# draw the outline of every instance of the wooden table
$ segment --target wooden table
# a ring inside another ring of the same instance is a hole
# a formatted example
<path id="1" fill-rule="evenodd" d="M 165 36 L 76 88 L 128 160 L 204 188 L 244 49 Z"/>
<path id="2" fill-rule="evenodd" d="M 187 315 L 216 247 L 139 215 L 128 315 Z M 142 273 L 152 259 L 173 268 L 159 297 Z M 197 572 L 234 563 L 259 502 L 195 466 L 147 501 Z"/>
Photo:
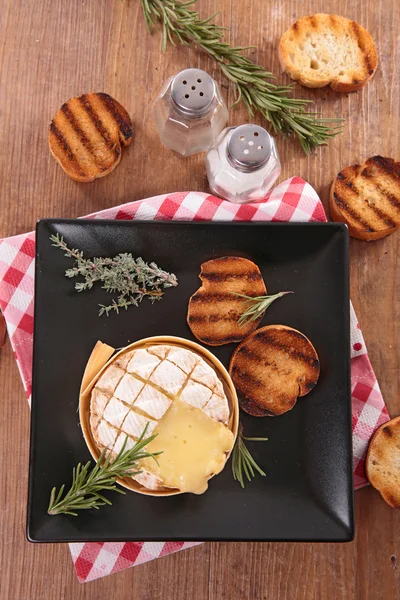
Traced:
<path id="1" fill-rule="evenodd" d="M 0 0 L 0 143 L 0 238 L 32 229 L 39 217 L 73 217 L 113 205 L 170 191 L 207 189 L 202 156 L 184 159 L 161 147 L 150 117 L 151 104 L 165 78 L 189 66 L 200 66 L 222 79 L 212 63 L 189 48 L 171 48 L 162 56 L 158 33 L 151 38 L 145 31 L 139 0 Z M 0 430 L 2 484 L 0 488 L 1 561 L 0 600 L 166 599 L 333 600 L 400 598 L 400 528 L 400 513 L 387 507 L 371 487 L 356 493 L 356 540 L 349 544 L 207 544 L 80 587 L 66 545 L 30 545 L 25 538 L 29 429 L 29 412 L 9 342 L 0 352 L 1 407 Z M 283 163 L 282 179 L 297 174 L 311 182 L 327 206 L 329 185 L 340 168 L 375 154 L 400 158 L 399 119 L 400 10 L 398 0 L 308 0 L 299 3 L 292 0 L 202 0 L 198 6 L 204 16 L 221 9 L 221 22 L 228 26 L 231 43 L 258 46 L 251 56 L 281 78 L 276 49 L 280 34 L 302 15 L 326 11 L 354 18 L 372 32 L 379 50 L 380 62 L 374 81 L 358 94 L 340 95 L 328 90 L 306 90 L 296 87 L 296 94 L 313 100 L 326 116 L 343 116 L 347 120 L 344 133 L 307 158 L 294 140 L 277 140 Z M 47 127 L 54 113 L 66 99 L 89 91 L 105 91 L 116 97 L 129 111 L 134 121 L 134 140 L 114 174 L 90 184 L 78 184 L 69 179 L 51 157 L 47 145 Z M 351 241 L 351 294 L 387 404 L 392 415 L 399 414 L 400 320 L 399 234 L 371 244 Z M 231 111 L 231 124 L 238 124 L 247 119 L 243 108 Z M 222 78 L 225 95 L 232 101 L 232 93 Z"/>

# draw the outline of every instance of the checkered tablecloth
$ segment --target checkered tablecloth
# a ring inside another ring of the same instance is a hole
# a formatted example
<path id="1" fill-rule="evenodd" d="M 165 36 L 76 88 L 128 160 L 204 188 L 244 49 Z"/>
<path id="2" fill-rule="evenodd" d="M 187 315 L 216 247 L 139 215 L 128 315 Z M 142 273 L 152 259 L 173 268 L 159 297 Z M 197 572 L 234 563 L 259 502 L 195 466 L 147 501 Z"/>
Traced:
<path id="1" fill-rule="evenodd" d="M 302 179 L 294 177 L 278 185 L 260 204 L 234 205 L 204 193 L 187 192 L 164 195 L 108 209 L 89 216 L 93 218 L 111 219 L 249 221 L 327 221 L 324 209 L 314 189 Z M 35 237 L 33 232 L 0 240 L 0 305 L 6 321 L 8 332 L 28 399 L 31 393 L 33 333 L 34 276 Z M 375 429 L 389 418 L 378 384 L 369 360 L 363 337 L 354 312 L 351 306 L 351 359 L 354 471 L 354 483 L 356 489 L 366 485 L 364 461 L 368 441 Z M 128 542 L 124 543 L 71 543 L 70 548 L 79 581 L 86 582 L 194 545 L 193 543 L 174 542 L 144 543 Z"/>

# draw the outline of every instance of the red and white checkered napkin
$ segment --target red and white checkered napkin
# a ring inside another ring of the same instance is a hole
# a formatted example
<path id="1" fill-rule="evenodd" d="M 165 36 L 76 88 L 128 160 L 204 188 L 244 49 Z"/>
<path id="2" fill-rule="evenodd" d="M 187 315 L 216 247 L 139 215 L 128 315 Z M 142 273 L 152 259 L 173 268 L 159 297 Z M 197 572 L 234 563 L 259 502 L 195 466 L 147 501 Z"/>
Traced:
<path id="1" fill-rule="evenodd" d="M 92 218 L 158 220 L 271 221 L 327 221 L 324 209 L 314 189 L 301 178 L 294 177 L 278 185 L 260 204 L 234 205 L 204 193 L 176 193 L 156 197 L 105 210 L 89 216 Z M 8 331 L 28 399 L 31 393 L 33 329 L 34 263 L 35 249 L 34 232 L 0 240 L 0 305 L 7 323 Z M 353 308 L 351 306 L 351 366 L 353 419 L 354 481 L 356 489 L 367 484 L 364 469 L 364 459 L 368 441 L 375 429 L 389 418 L 378 384 L 370 363 L 365 345 Z M 71 543 L 70 548 L 79 581 L 86 582 L 194 545 L 194 543 L 172 542 L 145 543 L 131 542 L 123 543 Z"/>

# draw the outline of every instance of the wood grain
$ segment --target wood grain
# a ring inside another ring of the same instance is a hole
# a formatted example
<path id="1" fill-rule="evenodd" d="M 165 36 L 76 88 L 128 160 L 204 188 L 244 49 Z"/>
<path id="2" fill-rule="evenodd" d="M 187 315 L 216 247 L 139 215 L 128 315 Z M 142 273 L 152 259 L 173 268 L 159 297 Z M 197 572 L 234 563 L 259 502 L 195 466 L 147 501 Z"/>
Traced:
<path id="1" fill-rule="evenodd" d="M 0 237 L 31 231 L 39 217 L 72 217 L 128 201 L 171 191 L 207 189 L 202 156 L 182 159 L 160 146 L 150 116 L 151 104 L 163 81 L 182 68 L 200 65 L 218 79 L 230 101 L 233 94 L 210 60 L 188 48 L 171 48 L 162 56 L 159 35 L 149 37 L 145 30 L 138 0 L 40 0 L 0 0 L 0 121 L 1 141 L 0 164 Z M 99 600 L 104 598 L 148 600 L 171 599 L 221 600 L 225 599 L 262 600 L 392 600 L 400 598 L 400 515 L 386 506 L 375 491 L 369 488 L 356 493 L 356 540 L 349 544 L 207 544 L 83 586 L 78 585 L 66 545 L 31 545 L 24 539 L 28 462 L 29 414 L 9 342 L 0 351 L 1 412 L 0 431 L 2 485 L 0 489 L 0 600 Z M 204 17 L 220 9 L 220 21 L 229 27 L 229 38 L 235 44 L 259 46 L 249 53 L 285 81 L 279 73 L 276 45 L 281 33 L 302 15 L 328 11 L 355 19 L 371 31 L 379 49 L 380 64 L 374 80 L 359 94 L 341 95 L 329 90 L 305 90 L 296 85 L 296 95 L 315 100 L 315 108 L 332 117 L 345 116 L 346 124 L 344 133 L 306 158 L 294 140 L 277 140 L 283 163 L 282 179 L 295 174 L 307 178 L 327 205 L 329 184 L 342 167 L 375 154 L 400 158 L 399 130 L 400 102 L 398 68 L 400 61 L 400 8 L 397 0 L 285 0 L 202 0 L 198 5 Z M 114 173 L 91 184 L 78 184 L 67 178 L 47 150 L 47 127 L 54 113 L 67 98 L 94 90 L 111 93 L 128 109 L 134 120 L 134 139 Z M 388 407 L 393 415 L 399 414 L 400 320 L 399 234 L 374 243 L 351 241 L 351 294 Z M 232 125 L 247 120 L 243 108 L 231 111 Z"/>

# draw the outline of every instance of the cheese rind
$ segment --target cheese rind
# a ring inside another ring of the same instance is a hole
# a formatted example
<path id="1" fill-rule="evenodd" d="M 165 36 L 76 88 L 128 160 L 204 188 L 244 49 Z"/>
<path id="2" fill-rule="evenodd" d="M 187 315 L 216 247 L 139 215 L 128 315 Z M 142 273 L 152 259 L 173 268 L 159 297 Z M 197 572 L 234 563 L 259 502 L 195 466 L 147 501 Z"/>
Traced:
<path id="1" fill-rule="evenodd" d="M 160 344 L 129 351 L 122 354 L 105 369 L 92 391 L 90 407 L 90 425 L 95 443 L 101 449 L 106 448 L 114 454 L 119 453 L 126 435 L 129 439 L 127 447 L 132 447 L 147 425 L 146 436 L 149 437 L 168 416 L 177 401 L 197 410 L 204 411 L 206 419 L 227 423 L 229 419 L 229 407 L 222 383 L 215 372 L 203 358 L 191 350 L 173 345 Z M 173 486 L 169 478 L 167 482 L 151 470 L 151 459 L 149 468 L 142 467 L 142 472 L 134 477 L 140 484 L 149 489 L 156 490 Z"/>

